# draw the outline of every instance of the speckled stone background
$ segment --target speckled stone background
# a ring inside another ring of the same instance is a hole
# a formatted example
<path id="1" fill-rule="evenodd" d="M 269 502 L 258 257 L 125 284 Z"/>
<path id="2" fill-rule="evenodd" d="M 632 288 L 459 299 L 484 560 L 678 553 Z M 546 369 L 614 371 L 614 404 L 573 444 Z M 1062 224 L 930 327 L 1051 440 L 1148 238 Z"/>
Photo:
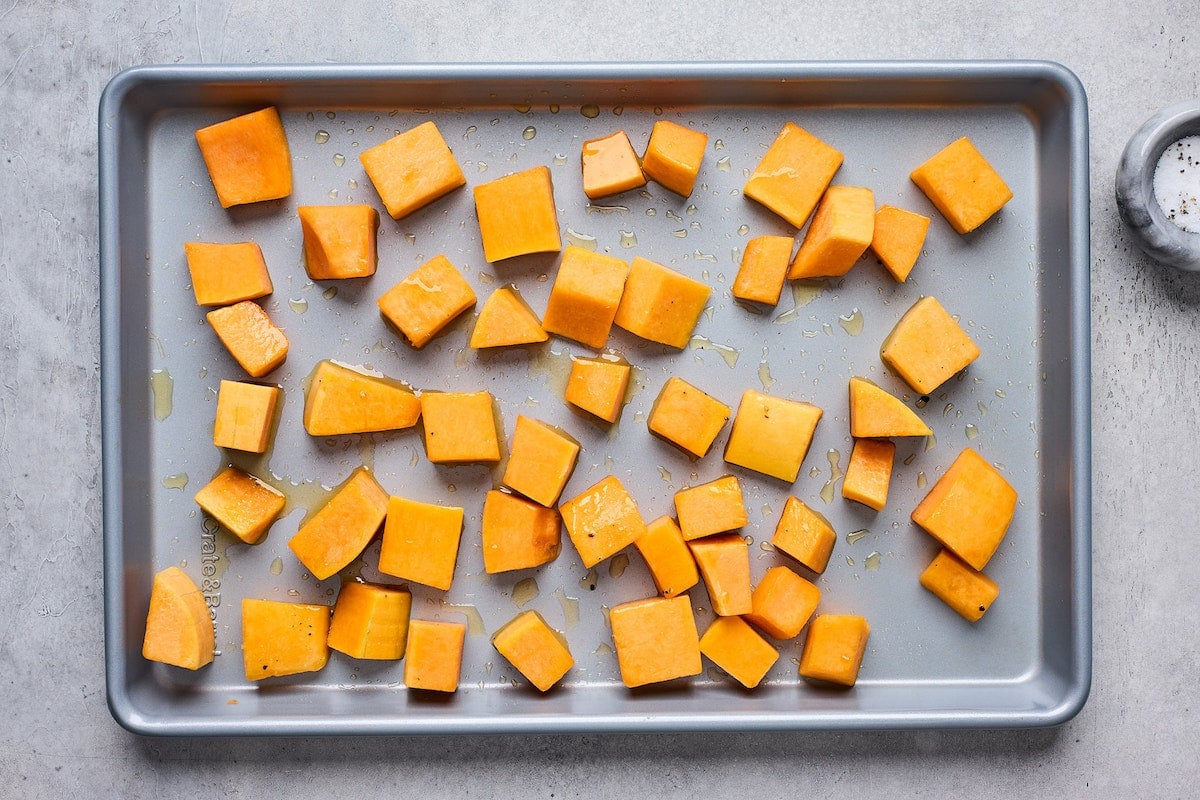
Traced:
<path id="1" fill-rule="evenodd" d="M 12 0 L 0 13 L 0 493 L 3 504 L 0 603 L 0 797 L 641 797 L 733 796 L 878 797 L 1194 797 L 1200 774 L 1200 579 L 1194 494 L 1200 438 L 1195 396 L 1200 380 L 1200 277 L 1162 270 L 1132 250 L 1113 207 L 1112 177 L 1124 141 L 1160 106 L 1200 95 L 1200 18 L 1192 2 L 999 2 L 783 4 L 689 2 L 426 3 L 200 2 Z M 129 735 L 112 721 L 105 704 L 102 635 L 96 163 L 96 106 L 111 75 L 133 64 L 186 62 L 855 59 L 867 58 L 1034 58 L 1060 61 L 1078 74 L 1089 93 L 1091 125 L 1094 472 L 1094 677 L 1091 698 L 1076 720 L 1053 730 L 721 735 L 298 740 L 156 740 Z"/>

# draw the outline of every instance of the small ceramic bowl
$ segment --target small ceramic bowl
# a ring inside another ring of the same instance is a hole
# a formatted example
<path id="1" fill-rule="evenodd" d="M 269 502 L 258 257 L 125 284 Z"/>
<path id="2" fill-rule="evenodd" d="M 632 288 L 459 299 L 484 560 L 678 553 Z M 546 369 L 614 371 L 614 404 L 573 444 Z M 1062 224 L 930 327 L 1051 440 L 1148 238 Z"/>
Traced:
<path id="1" fill-rule="evenodd" d="M 1158 262 L 1189 271 L 1200 271 L 1200 234 L 1185 231 L 1170 220 L 1155 198 L 1153 188 L 1155 169 L 1164 151 L 1172 144 L 1182 138 L 1200 134 L 1200 99 L 1181 103 L 1164 108 L 1145 122 L 1127 143 L 1116 174 L 1116 199 L 1120 215 L 1131 231 L 1140 248 Z"/>

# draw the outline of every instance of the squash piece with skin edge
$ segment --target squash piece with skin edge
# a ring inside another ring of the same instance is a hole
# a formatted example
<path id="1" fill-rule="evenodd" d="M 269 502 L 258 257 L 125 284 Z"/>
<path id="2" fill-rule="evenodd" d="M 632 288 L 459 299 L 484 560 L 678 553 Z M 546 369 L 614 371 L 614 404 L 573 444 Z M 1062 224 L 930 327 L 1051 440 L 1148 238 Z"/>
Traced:
<path id="1" fill-rule="evenodd" d="M 702 654 L 748 689 L 755 688 L 778 659 L 780 653 L 756 632 L 741 617 L 725 616 L 715 618 L 700 639 L 700 647 Z"/>
<path id="2" fill-rule="evenodd" d="M 967 137 L 963 137 L 948 145 L 912 172 L 910 178 L 925 194 L 957 233 L 964 234 L 973 231 L 989 219 L 1012 198 L 1013 194 L 1003 179 Z"/>
<path id="3" fill-rule="evenodd" d="M 309 377 L 303 417 L 304 428 L 309 435 L 323 437 L 354 433 L 365 433 L 409 428 L 416 424 L 420 416 L 421 401 L 407 386 L 393 379 L 366 374 L 326 359 L 318 364 Z"/>
<path id="4" fill-rule="evenodd" d="M 375 273 L 377 265 L 376 235 L 379 224 L 379 215 L 373 207 L 365 204 L 300 206 L 297 210 L 303 235 L 305 269 L 311 281 L 370 277 Z"/>
<path id="5" fill-rule="evenodd" d="M 537 253 L 559 252 L 562 248 L 550 170 L 544 166 L 539 166 L 476 186 L 473 191 L 485 259 L 491 263 L 521 255 Z"/>
<path id="6" fill-rule="evenodd" d="M 518 415 L 512 437 L 509 457 L 502 481 L 505 485 L 544 506 L 552 506 L 556 504 L 575 467 L 580 450 L 579 443 L 560 429 L 523 415 Z"/>
<path id="7" fill-rule="evenodd" d="M 749 613 L 753 611 L 749 546 L 742 536 L 735 534 L 724 534 L 691 541 L 688 544 L 710 597 L 713 612 L 719 616 L 736 616 Z"/>
<path id="8" fill-rule="evenodd" d="M 496 650 L 518 670 L 526 679 L 540 691 L 545 692 L 565 676 L 575 663 L 563 636 L 548 625 L 538 612 L 531 610 L 520 613 L 498 630 L 492 637 L 492 643 Z"/>
<path id="9" fill-rule="evenodd" d="M 874 227 L 874 194 L 869 188 L 846 186 L 830 186 L 818 206 L 804 238 L 795 255 L 788 273 L 788 279 L 845 276 L 871 244 Z"/>
<path id="10" fill-rule="evenodd" d="M 230 465 L 196 493 L 194 499 L 204 512 L 244 543 L 253 545 L 257 543 L 283 511 L 287 500 L 282 493 L 253 476 Z"/>
<path id="11" fill-rule="evenodd" d="M 673 497 L 680 529 L 685 540 L 690 541 L 715 534 L 738 529 L 746 525 L 748 521 L 740 483 L 736 476 L 729 475 L 701 485 L 680 490 Z"/>
<path id="12" fill-rule="evenodd" d="M 881 360 L 916 391 L 924 395 L 929 395 L 950 378 L 961 371 L 978 358 L 981 350 L 934 296 L 925 296 L 918 300 L 903 316 L 884 340 L 880 352 Z"/>
<path id="13" fill-rule="evenodd" d="M 142 650 L 143 658 L 192 670 L 198 669 L 212 662 L 215 652 L 215 634 L 212 620 L 202 592 L 192 579 L 178 567 L 171 566 L 156 574 L 153 580 Z"/>
<path id="14" fill-rule="evenodd" d="M 415 619 L 410 622 L 404 673 L 404 684 L 411 689 L 452 693 L 457 691 L 460 679 L 463 650 L 467 626 L 461 623 L 420 620 Z"/>
<path id="15" fill-rule="evenodd" d="M 404 657 L 412 599 L 411 593 L 400 588 L 343 580 L 333 611 L 328 634 L 329 647 L 353 658 L 371 660 L 398 660 Z"/>
<path id="16" fill-rule="evenodd" d="M 844 160 L 842 153 L 794 123 L 787 122 L 770 146 L 744 187 L 743 194 L 763 205 L 797 228 L 802 228 Z"/>
<path id="17" fill-rule="evenodd" d="M 538 567 L 557 559 L 561 548 L 561 520 L 557 510 L 499 490 L 491 490 L 485 496 L 481 521 L 481 538 L 485 573 L 492 574 Z"/>
<path id="18" fill-rule="evenodd" d="M 871 242 L 871 249 L 892 277 L 899 283 L 905 282 L 921 253 L 930 223 L 930 217 L 889 205 L 883 205 L 876 211 L 874 231 Z"/>
<path id="19" fill-rule="evenodd" d="M 816 585 L 800 576 L 787 567 L 781 565 L 769 568 L 752 593 L 752 611 L 742 617 L 773 638 L 781 640 L 792 639 L 798 635 L 817 608 L 821 597 L 821 590 Z"/>
<path id="20" fill-rule="evenodd" d="M 877 511 L 881 511 L 886 504 L 896 445 L 887 439 L 856 439 L 851 454 L 842 485 L 842 497 L 861 503 Z"/>
<path id="21" fill-rule="evenodd" d="M 880 438 L 918 436 L 928 436 L 933 432 L 921 419 L 898 398 L 867 379 L 853 376 L 849 382 L 849 404 L 850 434 L 857 438 Z"/>
<path id="22" fill-rule="evenodd" d="M 242 644 L 244 669 L 247 680 L 255 681 L 271 677 L 292 675 L 321 670 L 328 661 L 329 649 L 327 640 L 331 609 L 327 605 L 283 602 L 259 599 L 245 598 L 242 602 Z"/>
<path id="23" fill-rule="evenodd" d="M 196 303 L 202 306 L 223 306 L 271 295 L 273 286 L 260 246 L 255 242 L 219 243 L 185 242 L 184 250 Z"/>
<path id="24" fill-rule="evenodd" d="M 711 294 L 711 289 L 705 284 L 650 260 L 635 256 L 629 269 L 614 321 L 617 326 L 645 339 L 681 349 L 686 347 Z"/>
<path id="25" fill-rule="evenodd" d="M 634 545 L 642 556 L 661 595 L 665 597 L 675 597 L 685 592 L 698 583 L 700 578 L 694 559 L 678 526 L 671 517 L 662 516 L 648 524 L 645 532 L 634 541 Z"/>
<path id="26" fill-rule="evenodd" d="M 699 172 L 708 140 L 707 134 L 666 120 L 657 120 L 652 128 L 641 166 L 645 176 L 671 191 L 684 197 L 690 196 Z"/>
<path id="27" fill-rule="evenodd" d="M 466 184 L 466 179 L 435 123 L 431 120 L 416 126 L 362 152 L 359 157 L 364 169 L 379 195 L 389 215 L 394 219 L 400 219 L 431 203 L 455 189 Z"/>
<path id="28" fill-rule="evenodd" d="M 612 608 L 609 617 L 620 673 L 624 684 L 631 688 L 699 674 L 702 670 L 698 631 L 688 595 L 682 595 L 672 598 L 653 598 L 623 603 Z"/>
<path id="29" fill-rule="evenodd" d="M 549 337 L 534 313 L 523 300 L 513 286 L 506 286 L 498 289 L 486 300 L 481 308 L 469 341 L 469 347 L 477 349 L 532 344 L 547 341 Z"/>
<path id="30" fill-rule="evenodd" d="M 423 264 L 394 286 L 378 299 L 377 304 L 383 317 L 416 349 L 420 349 L 462 313 L 474 306 L 477 298 L 471 286 L 445 255 L 438 255 Z"/>
<path id="31" fill-rule="evenodd" d="M 856 683 L 871 628 L 864 617 L 852 615 L 837 615 L 825 614 L 817 617 L 811 622 L 800 660 L 799 673 L 805 679 L 822 683 L 851 687 Z"/>
<path id="32" fill-rule="evenodd" d="M 999 472 L 973 449 L 965 448 L 912 512 L 912 520 L 973 568 L 982 571 L 1004 538 L 1011 523 L 1017 503 L 1017 492 Z"/>
<path id="33" fill-rule="evenodd" d="M 273 106 L 216 123 L 196 131 L 195 137 L 222 208 L 288 197 L 292 190 L 291 156 L 285 132 L 278 112 Z"/>
<path id="34" fill-rule="evenodd" d="M 619 130 L 607 136 L 584 141 L 581 150 L 582 181 L 584 192 L 589 199 L 595 200 L 646 185 L 646 179 L 634 150 L 624 130 Z"/>
<path id="35" fill-rule="evenodd" d="M 266 375 L 284 363 L 289 349 L 289 342 L 283 331 L 275 325 L 263 309 L 255 302 L 248 300 L 213 310 L 206 315 L 207 320 L 226 349 L 250 377 L 258 378 Z"/>
<path id="36" fill-rule="evenodd" d="M 826 518 L 795 497 L 788 497 L 771 541 L 772 546 L 814 572 L 820 573 L 825 570 L 836 539 L 836 533 Z"/>
<path id="37" fill-rule="evenodd" d="M 560 505 L 560 511 L 563 522 L 585 568 L 589 569 L 631 544 L 645 532 L 646 526 L 634 499 L 618 478 L 610 475 L 579 495 Z"/>
<path id="38" fill-rule="evenodd" d="M 350 477 L 315 514 L 306 521 L 289 541 L 288 546 L 304 566 L 320 581 L 335 574 L 360 555 L 377 532 L 386 515 L 388 495 L 369 472 L 360 467 L 353 472 Z"/>
<path id="39" fill-rule="evenodd" d="M 564 250 L 543 318 L 543 328 L 548 332 L 576 341 L 597 350 L 605 346 L 620 304 L 629 268 L 626 262 L 618 258 L 571 245 Z"/>
<path id="40" fill-rule="evenodd" d="M 732 414 L 732 410 L 726 405 L 678 377 L 672 377 L 667 380 L 655 401 L 647 421 L 648 429 L 654 434 L 670 442 L 696 458 L 703 458 Z"/>
<path id="41" fill-rule="evenodd" d="M 463 526 L 464 508 L 436 505 L 394 496 L 388 499 L 383 537 L 380 548 L 378 567 L 381 573 L 422 584 L 444 591 L 449 590 L 453 580 Z"/>

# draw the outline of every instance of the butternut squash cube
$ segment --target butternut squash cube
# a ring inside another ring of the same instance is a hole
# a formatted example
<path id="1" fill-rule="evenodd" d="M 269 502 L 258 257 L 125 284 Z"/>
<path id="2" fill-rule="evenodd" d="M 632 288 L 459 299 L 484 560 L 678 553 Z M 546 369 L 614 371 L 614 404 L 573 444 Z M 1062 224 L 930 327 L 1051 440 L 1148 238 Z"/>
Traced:
<path id="1" fill-rule="evenodd" d="M 837 615 L 825 614 L 817 617 L 811 622 L 801 657 L 798 673 L 807 680 L 852 687 L 856 683 L 871 628 L 864 617 L 852 615 Z"/>
<path id="2" fill-rule="evenodd" d="M 897 282 L 905 282 L 921 253 L 930 223 L 930 217 L 889 205 L 883 205 L 876 212 L 871 248 L 885 268 Z"/>
<path id="3" fill-rule="evenodd" d="M 663 597 L 675 597 L 685 592 L 699 582 L 700 578 L 694 559 L 680 530 L 674 520 L 668 516 L 662 516 L 648 524 L 645 532 L 633 542 L 645 561 L 657 588 Z"/>
<path id="4" fill-rule="evenodd" d="M 410 592 L 393 587 L 351 581 L 342 583 L 333 611 L 328 634 L 328 643 L 331 648 L 354 658 L 368 660 L 400 660 L 405 653 L 412 600 Z"/>
<path id="5" fill-rule="evenodd" d="M 711 291 L 707 285 L 645 258 L 635 257 L 629 270 L 614 320 L 616 325 L 645 339 L 681 349 L 690 341 L 693 330 L 709 299 Z"/>
<path id="6" fill-rule="evenodd" d="M 698 458 L 704 457 L 721 430 L 728 421 L 732 413 L 731 408 L 678 377 L 672 377 L 667 380 L 654 403 L 647 422 L 650 431 Z"/>
<path id="7" fill-rule="evenodd" d="M 208 312 L 206 318 L 216 334 L 229 353 L 250 376 L 256 378 L 264 376 L 283 364 L 287 356 L 289 343 L 285 333 L 275 325 L 263 309 L 252 301 L 247 300 Z"/>
<path id="8" fill-rule="evenodd" d="M 438 255 L 419 267 L 381 296 L 377 302 L 383 317 L 400 332 L 415 349 L 420 349 L 458 316 L 475 305 L 476 296 L 471 286 L 445 255 Z"/>
<path id="9" fill-rule="evenodd" d="M 896 447 L 894 443 L 885 439 L 856 439 L 851 454 L 842 485 L 842 497 L 861 503 L 877 511 L 881 511 L 886 504 Z"/>
<path id="10" fill-rule="evenodd" d="M 404 682 L 407 688 L 451 693 L 456 691 L 460 680 L 462 656 L 466 631 L 466 624 L 413 619 L 410 623 L 404 673 Z"/>
<path id="11" fill-rule="evenodd" d="M 873 238 L 875 212 L 874 195 L 870 188 L 846 186 L 830 186 L 825 193 L 792 262 L 788 275 L 788 279 L 840 276 L 846 274 L 868 248 Z"/>
<path id="12" fill-rule="evenodd" d="M 431 462 L 437 464 L 455 464 L 499 461 L 501 456 L 500 434 L 497 425 L 497 416 L 493 396 L 485 391 L 469 393 L 426 392 L 421 395 L 421 406 L 424 423 L 424 436 L 426 455 Z"/>
<path id="13" fill-rule="evenodd" d="M 825 517 L 793 496 L 787 499 L 778 524 L 771 540 L 774 547 L 814 572 L 821 573 L 825 570 L 836 539 L 836 533 Z"/>
<path id="14" fill-rule="evenodd" d="M 467 183 L 465 177 L 435 123 L 431 120 L 418 125 L 362 152 L 359 159 L 379 195 L 389 215 L 397 221 Z"/>
<path id="15" fill-rule="evenodd" d="M 911 173 L 910 178 L 925 194 L 951 225 L 956 232 L 963 234 L 973 231 L 990 218 L 1012 198 L 1012 192 L 999 174 L 966 136 L 948 145 Z"/>
<path id="16" fill-rule="evenodd" d="M 219 385 L 213 437 L 214 446 L 261 454 L 266 451 L 270 442 L 276 409 L 283 390 L 279 387 L 224 380 Z"/>
<path id="17" fill-rule="evenodd" d="M 935 595 L 970 623 L 978 621 L 993 604 L 999 593 L 998 583 L 962 561 L 947 549 L 942 549 L 919 577 L 920 584 Z"/>
<path id="18" fill-rule="evenodd" d="M 707 134 L 666 120 L 659 120 L 653 125 L 641 166 L 645 176 L 675 193 L 686 197 L 691 194 L 701 166 L 708 139 Z"/>
<path id="19" fill-rule="evenodd" d="M 253 681 L 320 670 L 327 664 L 329 652 L 327 641 L 330 618 L 330 607 L 322 604 L 306 604 L 246 598 L 242 600 L 242 645 L 244 669 L 247 680 Z"/>
<path id="20" fill-rule="evenodd" d="M 572 357 L 572 365 L 564 395 L 568 403 L 610 423 L 617 421 L 625 401 L 631 373 L 631 365 L 614 356 L 603 355 L 598 358 Z"/>
<path id="21" fill-rule="evenodd" d="M 543 319 L 543 328 L 547 331 L 579 342 L 594 349 L 600 349 L 605 346 L 618 309 L 629 268 L 626 262 L 618 258 L 571 245 L 564 250 Z"/>
<path id="22" fill-rule="evenodd" d="M 853 376 L 849 382 L 849 418 L 851 435 L 860 438 L 878 438 L 931 435 L 931 429 L 901 400 L 867 379 Z"/>
<path id="23" fill-rule="evenodd" d="M 449 589 L 453 580 L 463 525 L 464 509 L 425 503 L 394 496 L 388 499 L 378 567 L 381 573 L 412 581 L 444 591 Z"/>
<path id="24" fill-rule="evenodd" d="M 486 301 L 480 311 L 469 341 L 469 346 L 476 349 L 531 344 L 547 341 L 549 337 L 535 315 L 512 285 L 498 288 Z"/>
<path id="25" fill-rule="evenodd" d="M 361 554 L 378 530 L 387 512 L 388 495 L 366 469 L 360 467 L 338 488 L 324 505 L 304 523 L 289 541 L 289 548 L 317 580 L 324 580 L 348 565 Z"/>
<path id="26" fill-rule="evenodd" d="M 688 541 L 740 528 L 748 523 L 740 482 L 736 476 L 729 475 L 701 485 L 680 490 L 673 497 L 682 536 Z"/>
<path id="27" fill-rule="evenodd" d="M 982 570 L 1005 536 L 1014 515 L 1018 497 L 1015 490 L 996 469 L 971 448 L 965 448 L 912 512 L 911 519 L 965 562 L 977 570 Z"/>
<path id="28" fill-rule="evenodd" d="M 474 197 L 485 259 L 490 263 L 517 256 L 535 253 L 558 252 L 562 249 L 551 176 L 548 167 L 539 166 L 474 187 Z"/>
<path id="29" fill-rule="evenodd" d="M 490 574 L 537 567 L 550 562 L 558 557 L 561 547 L 561 525 L 558 511 L 499 490 L 492 490 L 486 494 L 483 506 L 481 526 L 483 556 L 485 571 Z"/>
<path id="30" fill-rule="evenodd" d="M 682 595 L 672 598 L 653 598 L 623 603 L 612 608 L 609 616 L 622 681 L 630 688 L 700 674 L 702 667 L 699 638 L 689 596 Z"/>
<path id="31" fill-rule="evenodd" d="M 375 273 L 377 265 L 376 235 L 379 223 L 379 215 L 373 207 L 365 204 L 302 206 L 297 208 L 303 236 L 305 269 L 310 279 L 319 280 L 358 278 L 369 277 Z"/>
<path id="32" fill-rule="evenodd" d="M 789 268 L 794 241 L 792 237 L 770 235 L 757 237 L 748 241 L 732 289 L 733 296 L 741 300 L 775 306 L 779 301 Z"/>
<path id="33" fill-rule="evenodd" d="M 286 136 L 279 114 L 273 106 L 230 119 L 196 130 L 195 136 L 221 206 L 226 209 L 232 206 L 288 197 L 292 190 L 291 158 Z"/>
<path id="34" fill-rule="evenodd" d="M 751 613 L 753 609 L 749 549 L 747 542 L 739 534 L 724 534 L 688 542 L 689 546 L 709 595 L 714 613 L 720 616 L 734 616 Z"/>
<path id="35" fill-rule="evenodd" d="M 815 429 L 823 413 L 821 409 L 812 404 L 775 397 L 753 390 L 745 390 L 741 399 L 724 455 L 725 461 L 789 482 L 794 482 L 810 446 Z"/>
<path id="36" fill-rule="evenodd" d="M 555 506 L 573 471 L 580 451 L 579 443 L 560 429 L 519 414 L 513 432 L 509 457 L 502 481 L 507 486 L 544 506 Z"/>
<path id="37" fill-rule="evenodd" d="M 842 153 L 793 123 L 787 122 L 761 160 L 744 187 L 742 194 L 758 202 L 784 219 L 796 228 L 801 228 L 826 190 L 843 160 Z"/>
<path id="38" fill-rule="evenodd" d="M 621 130 L 607 136 L 583 141 L 581 157 L 583 189 L 588 198 L 594 200 L 612 195 L 645 185 L 646 180 L 636 154 L 625 132 Z"/>
<path id="39" fill-rule="evenodd" d="M 229 466 L 196 493 L 194 499 L 204 512 L 244 543 L 256 544 L 282 512 L 286 503 L 286 498 L 282 493 L 251 475 L 235 467 Z"/>
<path id="40" fill-rule="evenodd" d="M 947 380 L 965 368 L 979 356 L 980 350 L 963 329 L 932 295 L 920 299 L 906 312 L 883 342 L 880 353 L 883 362 L 901 377 L 915 390 L 924 395 L 931 394 Z"/>
<path id="41" fill-rule="evenodd" d="M 545 692 L 565 676 L 575 664 L 564 637 L 548 625 L 538 612 L 531 610 L 520 613 L 492 635 L 492 645 L 506 659 L 532 684 L 540 691 Z"/>
<path id="42" fill-rule="evenodd" d="M 403 429 L 414 426 L 421 415 L 421 400 L 403 383 L 386 377 L 369 375 L 325 359 L 317 364 L 309 378 L 303 417 L 303 424 L 309 435 L 324 437 L 345 434 Z"/>
<path id="43" fill-rule="evenodd" d="M 635 501 L 618 478 L 610 475 L 576 497 L 559 506 L 563 522 L 585 568 L 590 568 L 634 542 L 645 532 L 646 526 Z"/>
<path id="44" fill-rule="evenodd" d="M 223 306 L 272 294 L 273 285 L 259 245 L 253 242 L 217 243 L 188 242 L 183 245 L 197 304 L 203 306 Z"/>
<path id="45" fill-rule="evenodd" d="M 752 594 L 752 611 L 742 617 L 775 639 L 786 640 L 796 637 L 818 607 L 821 596 L 820 589 L 785 566 L 780 565 L 768 569 Z"/>
<path id="46" fill-rule="evenodd" d="M 740 617 L 727 616 L 715 618 L 700 639 L 700 649 L 703 654 L 746 688 L 755 688 L 779 658 L 779 652 L 756 632 Z"/>
<path id="47" fill-rule="evenodd" d="M 193 670 L 198 669 L 212 662 L 215 652 L 215 635 L 212 619 L 203 594 L 193 580 L 178 567 L 172 566 L 157 573 L 153 578 L 142 651 L 143 658 Z"/>

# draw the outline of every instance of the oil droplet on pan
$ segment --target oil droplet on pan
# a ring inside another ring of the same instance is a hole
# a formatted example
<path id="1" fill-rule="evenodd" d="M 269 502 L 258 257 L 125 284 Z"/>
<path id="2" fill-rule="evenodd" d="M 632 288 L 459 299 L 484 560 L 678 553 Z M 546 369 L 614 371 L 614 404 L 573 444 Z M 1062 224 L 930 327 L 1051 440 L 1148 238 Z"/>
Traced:
<path id="1" fill-rule="evenodd" d="M 530 577 L 523 579 L 515 584 L 512 591 L 512 600 L 519 608 L 524 606 L 536 598 L 540 592 L 538 585 L 535 578 Z"/>
<path id="2" fill-rule="evenodd" d="M 625 553 L 617 553 L 611 560 L 609 566 L 609 576 L 616 579 L 621 577 L 629 564 L 629 556 Z"/>
<path id="3" fill-rule="evenodd" d="M 281 574 L 283 569 L 283 563 L 280 557 L 274 558 L 269 567 L 270 574 L 277 576 Z"/>
<path id="4" fill-rule="evenodd" d="M 152 370 L 150 380 L 153 397 L 153 411 L 155 418 L 159 421 L 163 421 L 169 417 L 172 411 L 173 403 L 173 379 L 166 369 Z"/>
<path id="5" fill-rule="evenodd" d="M 338 153 L 333 156 L 332 160 L 335 166 L 340 167 L 344 165 L 346 160 L 343 154 Z"/>
<path id="6" fill-rule="evenodd" d="M 293 312 L 300 314 L 305 313 L 308 309 L 308 301 L 302 298 L 297 299 L 289 299 L 289 305 Z"/>
<path id="7" fill-rule="evenodd" d="M 186 472 L 182 472 L 175 475 L 165 476 L 162 480 L 162 484 L 165 488 L 182 490 L 187 486 L 189 478 Z"/>
<path id="8" fill-rule="evenodd" d="M 584 104 L 580 109 L 580 114 L 586 118 L 593 119 L 599 116 L 600 110 L 598 106 L 594 104 Z"/>
<path id="9" fill-rule="evenodd" d="M 315 134 L 314 138 L 316 143 L 323 144 L 329 141 L 330 135 L 327 131 L 323 130 L 318 130 Z"/>
<path id="10" fill-rule="evenodd" d="M 536 128 L 533 126 L 527 126 L 522 133 L 522 138 L 527 141 L 535 138 L 536 134 Z"/>

